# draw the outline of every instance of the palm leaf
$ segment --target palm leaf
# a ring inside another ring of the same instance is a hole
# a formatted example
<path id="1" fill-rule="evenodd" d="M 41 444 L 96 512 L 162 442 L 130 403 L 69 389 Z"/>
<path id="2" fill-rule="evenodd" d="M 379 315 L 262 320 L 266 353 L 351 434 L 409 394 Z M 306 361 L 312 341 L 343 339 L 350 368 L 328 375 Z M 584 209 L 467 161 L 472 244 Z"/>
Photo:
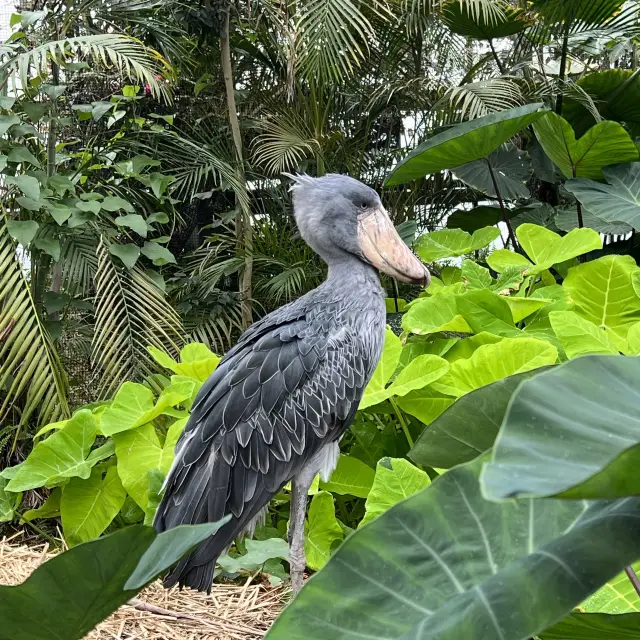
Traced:
<path id="1" fill-rule="evenodd" d="M 0 67 L 0 76 L 13 73 L 17 74 L 23 86 L 27 86 L 31 71 L 48 73 L 49 60 L 59 63 L 79 56 L 90 58 L 95 64 L 114 68 L 125 77 L 135 79 L 144 84 L 148 84 L 153 95 L 157 98 L 162 98 L 168 101 L 170 96 L 166 85 L 158 80 L 157 76 L 165 77 L 171 68 L 160 54 L 132 37 L 113 33 L 80 36 L 49 42 L 13 56 Z"/>
<path id="2" fill-rule="evenodd" d="M 23 425 L 36 413 L 40 423 L 52 422 L 69 415 L 69 409 L 66 398 L 66 377 L 56 350 L 37 312 L 28 282 L 5 223 L 5 213 L 0 220 L 0 425 L 4 422 L 12 408 L 20 408 L 21 414 L 17 425 Z"/>
<path id="3" fill-rule="evenodd" d="M 63 245 L 60 264 L 62 265 L 62 282 L 64 291 L 71 295 L 86 294 L 92 289 L 97 266 L 96 250 L 97 244 L 94 234 L 85 232 L 77 234 L 67 234 Z"/>
<path id="4" fill-rule="evenodd" d="M 407 28 L 410 33 L 416 33 L 423 28 L 427 17 L 440 10 L 444 4 L 443 0 L 403 0 L 403 8 L 405 12 Z M 481 20 L 486 23 L 492 24 L 504 15 L 506 4 L 503 0 L 456 0 L 461 8 L 466 9 L 467 14 L 473 19 Z"/>
<path id="5" fill-rule="evenodd" d="M 136 266 L 130 272 L 115 266 L 106 243 L 103 238 L 97 248 L 98 267 L 95 280 L 96 296 L 96 322 L 92 353 L 93 365 L 100 369 L 103 375 L 100 390 L 100 397 L 108 397 L 115 391 L 120 383 L 126 380 L 139 380 L 158 371 L 157 366 L 147 351 L 147 346 L 154 346 L 175 355 L 184 341 L 184 332 L 179 316 L 167 302 L 155 284 Z"/>

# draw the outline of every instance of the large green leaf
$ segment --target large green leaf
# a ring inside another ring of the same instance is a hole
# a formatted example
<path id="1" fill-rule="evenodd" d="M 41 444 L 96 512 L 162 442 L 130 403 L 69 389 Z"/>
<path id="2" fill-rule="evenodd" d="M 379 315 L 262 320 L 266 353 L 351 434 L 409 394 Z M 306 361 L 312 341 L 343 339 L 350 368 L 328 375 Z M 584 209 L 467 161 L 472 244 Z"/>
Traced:
<path id="1" fill-rule="evenodd" d="M 524 496 L 557 496 L 579 498 L 616 497 L 640 493 L 640 479 L 634 470 L 640 462 L 640 419 L 637 409 L 640 399 L 637 381 L 640 374 L 640 359 L 635 357 L 613 356 L 585 356 L 562 365 L 525 382 L 515 394 L 494 448 L 492 460 L 484 469 L 482 478 L 485 494 L 496 499 Z"/>
<path id="2" fill-rule="evenodd" d="M 45 440 L 38 443 L 25 461 L 19 467 L 7 487 L 9 491 L 18 492 L 58 483 L 68 478 L 77 477 L 85 479 L 90 476 L 92 468 L 98 460 L 87 457 L 97 434 L 96 420 L 89 410 L 80 410 L 70 419 L 63 428 L 57 431 Z"/>
<path id="3" fill-rule="evenodd" d="M 514 337 L 521 335 L 522 331 L 514 326 L 514 319 L 509 305 L 505 298 L 489 290 L 475 290 L 458 297 L 457 305 L 460 313 L 475 334 L 485 331 L 499 336 Z"/>
<path id="4" fill-rule="evenodd" d="M 81 640 L 100 622 L 135 595 L 137 589 L 144 585 L 177 561 L 185 553 L 208 537 L 217 527 L 216 523 L 191 526 L 181 526 L 158 535 L 151 527 L 136 526 L 123 529 L 113 534 L 76 547 L 51 559 L 36 569 L 23 584 L 16 586 L 0 586 L 0 640 Z M 144 574 L 145 580 L 132 588 L 127 587 L 127 580 L 133 575 Z"/>
<path id="5" fill-rule="evenodd" d="M 221 359 L 221 358 L 212 352 L 206 345 L 199 343 L 190 343 L 181 349 L 180 354 L 180 362 L 178 363 L 165 352 L 155 347 L 148 347 L 148 351 L 156 361 L 162 366 L 171 370 L 175 373 L 183 376 L 193 378 L 201 382 L 205 382 L 214 371 Z"/>
<path id="6" fill-rule="evenodd" d="M 541 640 L 640 640 L 640 616 L 633 614 L 620 615 L 602 614 L 584 614 L 574 613 L 539 636 Z"/>
<path id="7" fill-rule="evenodd" d="M 163 413 L 169 408 L 183 403 L 192 396 L 194 390 L 195 382 L 184 379 L 170 385 L 163 390 L 154 405 L 153 394 L 149 388 L 133 382 L 125 382 L 116 395 L 112 404 L 101 415 L 100 426 L 101 432 L 105 435 L 111 435 L 141 426 L 152 421 Z"/>
<path id="8" fill-rule="evenodd" d="M 421 235 L 416 242 L 415 247 L 416 252 L 424 262 L 432 262 L 440 259 L 467 254 L 485 247 L 500 236 L 500 231 L 494 227 L 486 227 L 478 230 L 471 234 L 459 229 L 445 229 Z"/>
<path id="9" fill-rule="evenodd" d="M 123 506 L 126 496 L 126 492 L 122 485 L 115 466 L 111 466 L 103 477 L 103 470 L 95 467 L 89 479 L 72 478 L 68 484 L 63 487 L 60 508 L 65 539 L 69 547 L 97 538 L 104 532 Z"/>
<path id="10" fill-rule="evenodd" d="M 461 229 L 470 233 L 475 231 L 484 227 L 495 225 L 503 220 L 503 212 L 499 206 L 479 206 L 469 210 L 457 209 L 447 219 L 446 227 L 450 229 Z M 510 218 L 518 214 L 519 210 L 513 209 L 509 209 L 505 212 Z"/>
<path id="11" fill-rule="evenodd" d="M 466 333 L 472 333 L 472 330 L 458 311 L 458 296 L 446 292 L 432 297 L 416 299 L 402 318 L 402 328 L 407 331 L 419 335 L 426 335 L 443 331 L 448 331 Z"/>
<path id="12" fill-rule="evenodd" d="M 635 262 L 630 256 L 608 255 L 593 261 L 578 265 L 570 269 L 563 286 L 574 302 L 574 309 L 576 313 L 602 329 L 606 329 L 610 337 L 615 340 L 619 348 L 624 350 L 626 337 L 630 327 L 640 320 L 640 299 L 633 288 L 632 277 L 637 270 Z"/>
<path id="13" fill-rule="evenodd" d="M 330 492 L 322 491 L 313 496 L 309 507 L 308 522 L 304 543 L 307 566 L 313 570 L 320 570 L 329 559 L 332 550 L 343 538 L 343 532 L 336 518 L 333 497 Z"/>
<path id="14" fill-rule="evenodd" d="M 581 604 L 580 610 L 589 613 L 606 613 L 613 614 L 640 613 L 640 596 L 636 591 L 625 570 L 613 578 Z M 640 569 L 640 563 L 636 562 L 631 568 L 637 573 Z M 640 620 L 640 616 L 636 617 Z"/>
<path id="15" fill-rule="evenodd" d="M 498 504 L 485 501 L 480 494 L 478 475 L 481 461 L 449 471 L 423 490 L 399 504 L 350 536 L 332 557 L 324 569 L 312 578 L 267 633 L 268 640 L 325 640 L 329 638 L 411 638 L 425 640 L 523 640 L 535 636 L 570 613 L 586 597 L 640 555 L 640 544 L 636 524 L 640 511 L 637 498 L 590 505 L 579 501 L 526 501 Z"/>
<path id="16" fill-rule="evenodd" d="M 358 408 L 362 409 L 377 404 L 393 397 L 402 397 L 412 391 L 426 386 L 443 376 L 449 369 L 449 364 L 445 359 L 434 355 L 427 354 L 418 356 L 402 369 L 391 385 L 378 391 L 366 393 L 363 398 Z"/>
<path id="17" fill-rule="evenodd" d="M 397 403 L 402 410 L 414 416 L 426 425 L 430 424 L 450 406 L 454 403 L 455 398 L 428 387 L 410 393 L 401 398 L 398 398 Z"/>
<path id="18" fill-rule="evenodd" d="M 496 150 L 485 159 L 479 160 L 454 168 L 455 175 L 466 184 L 494 198 L 499 195 L 503 200 L 516 200 L 530 197 L 530 193 L 525 184 L 530 178 L 532 173 L 531 163 L 525 151 L 520 151 L 511 143 Z M 497 185 L 499 193 L 495 191 L 494 178 Z"/>
<path id="19" fill-rule="evenodd" d="M 373 520 L 396 504 L 428 486 L 431 482 L 429 476 L 423 471 L 404 459 L 396 459 L 385 457 L 378 462 L 376 469 L 374 482 L 365 504 L 365 516 L 358 526 L 362 526 Z"/>
<path id="20" fill-rule="evenodd" d="M 462 4 L 456 0 L 451 0 L 444 5 L 442 10 L 443 22 L 455 33 L 481 40 L 488 40 L 508 37 L 524 30 L 532 24 L 532 16 L 523 10 L 509 7 L 502 7 L 500 15 L 489 15 L 482 12 L 477 15 L 472 10 L 469 4 Z"/>
<path id="21" fill-rule="evenodd" d="M 568 358 L 573 358 L 579 355 L 594 354 L 618 354 L 619 350 L 614 341 L 608 334 L 606 328 L 600 328 L 593 323 L 579 316 L 574 311 L 557 311 L 549 313 L 549 318 L 554 332 L 558 338 Z"/>
<path id="22" fill-rule="evenodd" d="M 521 382 L 545 369 L 535 370 L 504 378 L 461 397 L 431 424 L 416 440 L 408 455 L 415 462 L 424 466 L 446 469 L 473 460 L 491 448 L 498 433 L 512 395 Z"/>
<path id="23" fill-rule="evenodd" d="M 597 105 L 598 111 L 604 119 L 619 122 L 624 122 L 634 135 L 640 133 L 640 78 L 633 70 L 615 68 L 587 74 L 578 80 L 576 84 L 590 96 Z M 573 127 L 577 133 L 582 134 L 595 123 L 594 117 L 590 110 L 580 101 L 575 100 L 566 95 L 563 104 L 563 114 Z"/>
<path id="24" fill-rule="evenodd" d="M 625 235 L 632 232 L 632 228 L 627 224 L 623 222 L 615 221 L 610 222 L 598 217 L 589 211 L 583 208 L 582 211 L 582 222 L 584 227 L 589 228 L 606 235 Z M 558 229 L 567 232 L 579 227 L 579 223 L 576 206 L 571 207 L 561 208 L 556 209 L 556 214 L 554 218 L 554 222 Z M 580 182 L 581 178 L 574 181 L 569 181 L 569 183 Z M 606 168 L 605 172 L 610 169 Z M 590 183 L 592 181 L 584 181 Z"/>
<path id="25" fill-rule="evenodd" d="M 4 491 L 9 481 L 7 478 L 0 476 L 0 523 L 13 521 L 15 514 L 15 510 L 21 499 L 21 494 Z"/>
<path id="26" fill-rule="evenodd" d="M 538 339 L 537 338 L 506 338 L 494 344 L 487 344 L 479 347 L 470 358 L 456 360 L 452 365 L 450 371 L 431 385 L 434 390 L 457 397 L 503 378 L 539 368 L 546 365 L 554 364 L 557 359 L 557 350 L 552 344 Z"/>
<path id="27" fill-rule="evenodd" d="M 167 473 L 174 459 L 174 448 L 178 437 L 186 424 L 186 419 L 180 419 L 172 424 L 167 436 L 163 447 L 153 425 L 147 424 L 132 430 L 116 433 L 113 437 L 116 449 L 118 472 L 124 487 L 131 496 L 142 509 L 146 511 L 149 507 L 150 485 L 149 473 L 158 470 L 163 474 Z"/>
<path id="28" fill-rule="evenodd" d="M 400 340 L 388 327 L 385 332 L 385 340 L 383 350 L 380 359 L 366 388 L 359 406 L 363 408 L 377 403 L 377 400 L 369 401 L 377 395 L 384 392 L 387 383 L 392 377 L 398 366 L 402 349 L 402 345 Z"/>
<path id="29" fill-rule="evenodd" d="M 634 162 L 629 164 L 621 164 L 603 169 L 603 174 L 608 183 L 599 183 L 586 179 L 577 179 L 568 181 L 565 186 L 581 203 L 587 209 L 600 219 L 613 223 L 618 222 L 626 223 L 634 228 L 640 228 L 640 162 Z"/>
<path id="30" fill-rule="evenodd" d="M 547 111 L 542 108 L 543 104 L 539 103 L 505 110 L 457 125 L 426 140 L 398 164 L 384 183 L 389 186 L 401 184 L 446 169 L 450 169 L 486 157 L 524 128 L 540 119 Z"/>
<path id="31" fill-rule="evenodd" d="M 320 482 L 320 488 L 326 491 L 344 495 L 351 495 L 365 499 L 368 495 L 374 480 L 374 472 L 372 468 L 357 458 L 341 454 L 336 468 L 333 472 L 328 482 Z"/>
<path id="32" fill-rule="evenodd" d="M 609 121 L 603 121 L 592 127 L 577 141 L 574 131 L 566 120 L 554 113 L 550 112 L 544 117 L 534 123 L 534 130 L 539 141 L 545 152 L 553 161 L 567 178 L 590 178 L 596 180 L 603 179 L 602 169 L 608 165 L 624 162 L 633 162 L 638 160 L 638 148 L 620 123 Z"/>
<path id="33" fill-rule="evenodd" d="M 554 265 L 566 261 L 594 250 L 602 248 L 602 240 L 599 234 L 590 228 L 575 229 L 563 236 L 555 233 L 538 225 L 525 223 L 517 227 L 516 234 L 522 247 L 530 259 L 534 262 L 535 266 L 527 270 L 528 274 L 538 274 Z"/>

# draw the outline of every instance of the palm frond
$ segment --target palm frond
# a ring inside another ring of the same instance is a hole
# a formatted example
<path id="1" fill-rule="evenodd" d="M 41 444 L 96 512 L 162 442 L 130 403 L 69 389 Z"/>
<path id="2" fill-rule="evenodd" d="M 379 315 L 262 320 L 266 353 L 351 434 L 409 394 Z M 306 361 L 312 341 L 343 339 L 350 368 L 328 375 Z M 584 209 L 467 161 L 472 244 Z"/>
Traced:
<path id="1" fill-rule="evenodd" d="M 351 75 L 368 53 L 369 43 L 376 35 L 371 23 L 353 0 L 306 0 L 297 4 L 296 27 L 296 46 L 299 69 L 303 76 L 338 82 Z"/>
<path id="2" fill-rule="evenodd" d="M 267 174 L 276 174 L 296 168 L 304 159 L 315 156 L 320 150 L 320 145 L 302 119 L 292 109 L 286 112 L 268 117 L 261 123 L 262 133 L 255 138 L 253 148 L 253 156 L 256 163 L 263 166 Z"/>
<path id="3" fill-rule="evenodd" d="M 485 81 L 476 82 L 457 87 L 450 88 L 440 102 L 439 106 L 446 111 L 453 110 L 457 115 L 457 119 L 474 119 L 491 113 L 518 106 L 524 103 L 524 98 L 519 84 L 506 76 Z"/>
<path id="4" fill-rule="evenodd" d="M 64 291 L 72 295 L 83 294 L 87 295 L 92 288 L 97 266 L 96 249 L 97 245 L 95 236 L 88 232 L 76 234 L 67 234 L 62 248 L 61 260 L 62 270 L 62 283 Z"/>
<path id="5" fill-rule="evenodd" d="M 147 346 L 155 346 L 175 355 L 184 341 L 184 332 L 180 318 L 164 298 L 157 286 L 136 266 L 130 272 L 115 266 L 105 240 L 101 239 L 97 249 L 98 267 L 95 281 L 96 295 L 96 322 L 92 353 L 93 364 L 103 373 L 99 396 L 108 398 L 123 380 L 139 380 L 157 371 L 157 367 L 147 351 Z"/>
<path id="6" fill-rule="evenodd" d="M 0 425 L 4 422 L 12 408 L 20 410 L 20 417 L 14 421 L 18 425 L 23 425 L 36 413 L 40 423 L 51 422 L 70 415 L 66 399 L 66 377 L 54 345 L 36 310 L 30 287 L 16 252 L 16 248 L 7 230 L 5 213 L 0 219 Z"/>
<path id="7" fill-rule="evenodd" d="M 403 7 L 406 18 L 406 23 L 409 33 L 415 33 L 422 30 L 426 20 L 430 16 L 441 9 L 447 0 L 403 0 Z M 481 19 L 485 22 L 491 24 L 495 23 L 498 19 L 504 16 L 506 2 L 503 0 L 453 0 L 466 9 L 469 16 L 473 19 Z"/>
<path id="8" fill-rule="evenodd" d="M 48 73 L 49 60 L 59 63 L 79 57 L 89 57 L 95 64 L 114 68 L 125 77 L 135 79 L 143 84 L 148 84 L 153 95 L 159 99 L 170 100 L 169 90 L 164 82 L 158 79 L 165 77 L 170 73 L 170 67 L 160 54 L 136 39 L 122 34 L 106 33 L 102 34 L 80 36 L 49 42 L 10 57 L 0 68 L 0 76 L 16 73 L 20 79 L 23 86 L 27 86 L 31 71 Z"/>

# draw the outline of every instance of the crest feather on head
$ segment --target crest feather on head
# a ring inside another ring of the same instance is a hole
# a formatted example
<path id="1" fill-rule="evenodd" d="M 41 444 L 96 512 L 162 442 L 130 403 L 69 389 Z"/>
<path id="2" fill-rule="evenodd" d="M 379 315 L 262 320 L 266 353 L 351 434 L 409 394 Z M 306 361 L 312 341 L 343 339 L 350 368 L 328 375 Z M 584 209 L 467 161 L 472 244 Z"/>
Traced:
<path id="1" fill-rule="evenodd" d="M 290 186 L 289 190 L 291 191 L 301 186 L 307 185 L 311 185 L 316 179 L 306 174 L 293 174 L 286 172 L 282 172 L 282 176 L 283 175 L 293 180 L 293 184 Z"/>

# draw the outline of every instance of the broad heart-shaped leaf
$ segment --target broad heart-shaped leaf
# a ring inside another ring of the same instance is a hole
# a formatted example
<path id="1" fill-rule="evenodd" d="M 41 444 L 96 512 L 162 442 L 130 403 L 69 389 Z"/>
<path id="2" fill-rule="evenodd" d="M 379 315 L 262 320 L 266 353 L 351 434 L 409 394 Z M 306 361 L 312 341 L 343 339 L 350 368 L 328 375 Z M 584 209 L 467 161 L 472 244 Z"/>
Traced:
<path id="1" fill-rule="evenodd" d="M 636 525 L 640 509 L 637 498 L 591 505 L 578 501 L 527 501 L 498 504 L 486 502 L 479 492 L 478 474 L 481 460 L 445 473 L 430 486 L 396 506 L 350 536 L 327 563 L 326 567 L 309 581 L 267 634 L 268 640 L 325 640 L 329 638 L 393 638 L 431 640 L 523 640 L 535 636 L 561 619 L 602 584 L 640 556 L 640 541 Z"/>
<path id="2" fill-rule="evenodd" d="M 499 206 L 479 206 L 469 210 L 459 209 L 453 212 L 447 219 L 446 227 L 450 229 L 461 229 L 470 233 L 482 228 L 495 225 L 503 220 L 503 212 Z M 518 209 L 511 210 L 505 209 L 506 215 L 510 218 L 518 214 Z"/>
<path id="3" fill-rule="evenodd" d="M 566 189 L 578 199 L 582 205 L 600 219 L 610 222 L 623 222 L 634 228 L 640 228 L 640 162 L 633 162 L 628 164 L 619 164 L 603 169 L 603 174 L 608 184 L 600 183 L 585 179 L 577 179 L 568 181 L 565 185 Z"/>
<path id="4" fill-rule="evenodd" d="M 449 363 L 444 359 L 435 355 L 425 354 L 416 357 L 405 367 L 401 370 L 397 377 L 389 387 L 367 394 L 361 403 L 359 408 L 364 408 L 381 402 L 395 396 L 401 397 L 416 389 L 423 388 L 443 376 L 449 369 Z"/>
<path id="5" fill-rule="evenodd" d="M 343 538 L 343 532 L 336 518 L 333 496 L 329 492 L 321 491 L 312 497 L 308 515 L 308 526 L 306 531 L 304 544 L 307 566 L 313 570 L 319 570 L 326 564 L 331 554 L 332 548 L 338 544 Z"/>
<path id="6" fill-rule="evenodd" d="M 167 408 L 176 406 L 191 398 L 196 383 L 187 379 L 172 384 L 164 389 L 154 404 L 152 391 L 141 384 L 130 382 L 124 383 L 116 395 L 112 404 L 101 414 L 100 429 L 102 434 L 108 436 L 124 431 L 134 429 L 150 422 L 162 414 Z"/>
<path id="7" fill-rule="evenodd" d="M 627 224 L 623 222 L 615 221 L 610 222 L 598 217 L 589 211 L 583 208 L 582 213 L 583 226 L 589 228 L 606 235 L 625 235 L 632 232 L 632 228 Z M 557 208 L 554 220 L 555 225 L 562 231 L 570 231 L 578 227 L 578 222 L 577 207 L 567 208 Z M 580 179 L 567 182 L 565 186 L 578 182 L 592 182 Z"/>
<path id="8" fill-rule="evenodd" d="M 0 476 L 0 523 L 13 521 L 15 514 L 15 510 L 21 500 L 21 495 L 19 492 L 18 494 L 6 491 L 5 488 L 9 481 L 8 479 Z"/>
<path id="9" fill-rule="evenodd" d="M 8 115 L 0 115 L 0 137 L 4 136 L 8 129 L 15 125 L 20 124 L 20 118 L 14 114 Z"/>
<path id="10" fill-rule="evenodd" d="M 152 241 L 153 242 L 145 242 L 141 250 L 142 254 L 151 260 L 152 260 L 153 264 L 158 266 L 176 262 L 175 258 L 169 250 L 157 243 Z"/>
<path id="11" fill-rule="evenodd" d="M 341 454 L 336 468 L 333 472 L 328 482 L 320 482 L 320 489 L 343 495 L 351 495 L 365 499 L 368 495 L 374 480 L 374 472 L 372 468 L 360 460 L 347 455 Z"/>
<path id="12" fill-rule="evenodd" d="M 97 434 L 97 427 L 95 418 L 89 410 L 80 410 L 70 419 L 65 426 L 43 441 L 39 442 L 21 465 L 7 486 L 8 491 L 18 492 L 60 482 L 67 478 L 78 477 L 86 479 L 90 476 L 92 466 L 98 461 L 86 459 Z"/>
<path id="13" fill-rule="evenodd" d="M 579 355 L 594 354 L 618 354 L 619 350 L 615 342 L 609 336 L 606 328 L 600 328 L 593 323 L 579 316 L 573 311 L 550 312 L 549 317 L 554 332 L 558 338 L 568 358 L 573 358 Z"/>
<path id="14" fill-rule="evenodd" d="M 533 267 L 532 263 L 524 256 L 516 252 L 505 249 L 500 249 L 491 253 L 487 258 L 487 262 L 492 269 L 499 273 L 503 272 L 507 270 L 513 271 L 517 268 L 524 272 Z"/>
<path id="15" fill-rule="evenodd" d="M 151 527 L 136 526 L 123 529 L 115 533 L 76 547 L 55 557 L 38 567 L 24 583 L 16 586 L 0 586 L 0 640 L 81 640 L 101 621 L 136 594 L 137 590 L 177 561 L 185 553 L 208 537 L 217 528 L 216 523 L 191 526 L 181 526 L 158 535 Z M 146 580 L 133 588 L 127 586 L 127 579 L 144 573 Z"/>
<path id="16" fill-rule="evenodd" d="M 453 172 L 464 183 L 494 198 L 498 196 L 493 180 L 497 183 L 499 194 L 503 200 L 516 200 L 530 197 L 530 193 L 525 184 L 532 175 L 532 167 L 526 152 L 518 150 L 514 145 L 508 144 L 495 151 L 486 158 L 454 168 Z"/>
<path id="17" fill-rule="evenodd" d="M 138 214 L 128 214 L 120 216 L 115 219 L 115 224 L 119 226 L 124 226 L 130 228 L 143 238 L 147 238 L 148 227 L 144 218 Z"/>
<path id="18" fill-rule="evenodd" d="M 444 5 L 442 12 L 442 18 L 446 25 L 455 33 L 481 40 L 489 40 L 507 37 L 523 31 L 533 23 L 531 15 L 520 9 L 513 9 L 509 7 L 502 7 L 499 15 L 480 12 L 478 16 L 471 12 L 469 5 L 461 4 L 455 0 L 451 0 Z"/>
<path id="19" fill-rule="evenodd" d="M 550 230 L 537 225 L 525 223 L 519 226 L 516 231 L 518 240 L 530 259 L 534 262 L 535 266 L 527 270 L 527 274 L 538 274 L 554 265 L 594 250 L 602 248 L 602 240 L 599 234 L 591 229 L 574 229 L 565 236 L 561 236 Z"/>
<path id="20" fill-rule="evenodd" d="M 447 469 L 472 460 L 483 454 L 492 447 L 501 425 L 511 397 L 521 382 L 547 369 L 539 369 L 507 377 L 480 388 L 458 399 L 424 430 L 416 440 L 408 455 L 415 463 L 425 466 Z"/>
<path id="21" fill-rule="evenodd" d="M 490 289 L 493 281 L 489 270 L 472 260 L 467 259 L 463 261 L 462 270 L 462 277 L 464 281 L 469 289 Z"/>
<path id="22" fill-rule="evenodd" d="M 134 207 L 127 201 L 122 198 L 114 196 L 107 196 L 101 203 L 101 207 L 105 210 L 110 212 L 114 212 L 119 210 L 123 210 L 129 213 L 134 213 Z M 146 230 L 146 223 L 145 228 Z"/>
<path id="23" fill-rule="evenodd" d="M 624 122 L 634 137 L 640 132 L 640 103 L 637 98 L 640 85 L 640 78 L 630 69 L 622 69 L 616 68 L 587 74 L 578 80 L 576 84 L 583 90 L 588 93 L 597 105 L 598 111 L 604 119 L 620 122 Z M 565 96 L 563 103 L 563 114 L 577 132 L 582 133 L 590 126 L 595 124 L 594 117 L 582 103 Z"/>
<path id="24" fill-rule="evenodd" d="M 196 379 L 204 383 L 210 376 L 216 368 L 222 358 L 213 353 L 206 345 L 199 343 L 190 343 L 183 347 L 180 352 L 180 363 L 176 364 L 173 369 L 176 374 Z"/>
<path id="25" fill-rule="evenodd" d="M 416 252 L 424 262 L 431 262 L 444 258 L 459 256 L 485 247 L 498 237 L 500 233 L 496 227 L 486 227 L 476 230 L 472 235 L 459 229 L 445 229 L 421 235 L 415 245 Z"/>
<path id="26" fill-rule="evenodd" d="M 489 290 L 474 290 L 458 297 L 458 310 L 474 333 L 485 331 L 501 336 L 514 337 L 521 335 L 521 330 L 515 327 L 512 313 L 506 299 Z"/>
<path id="27" fill-rule="evenodd" d="M 366 388 L 358 408 L 362 409 L 377 403 L 378 402 L 375 398 L 376 394 L 384 393 L 386 384 L 390 380 L 398 366 L 402 349 L 402 345 L 400 340 L 388 327 L 385 332 L 385 340 L 382 354 L 374 372 Z M 371 398 L 375 399 L 371 403 Z"/>
<path id="28" fill-rule="evenodd" d="M 547 112 L 541 103 L 527 105 L 494 113 L 480 118 L 459 124 L 426 140 L 398 164 L 388 177 L 385 184 L 391 186 L 405 183 L 432 173 L 436 173 L 444 169 L 449 169 L 486 157 L 524 128 L 541 118 Z"/>
<path id="29" fill-rule="evenodd" d="M 443 331 L 448 331 L 466 333 L 472 333 L 472 330 L 458 311 L 457 301 L 458 295 L 443 293 L 432 297 L 416 299 L 402 318 L 402 328 L 407 331 L 419 335 L 426 335 Z"/>
<path id="30" fill-rule="evenodd" d="M 50 494 L 45 503 L 36 509 L 32 509 L 25 512 L 21 515 L 21 520 L 27 522 L 40 518 L 45 518 L 60 517 L 60 506 L 62 491 L 62 487 L 56 487 Z"/>
<path id="31" fill-rule="evenodd" d="M 247 539 L 245 542 L 247 553 L 236 557 L 232 557 L 227 554 L 221 556 L 218 560 L 218 564 L 227 574 L 236 574 L 243 570 L 254 571 L 262 567 L 269 559 L 280 558 L 288 560 L 289 550 L 287 542 L 281 538 L 269 538 L 265 540 L 257 540 Z"/>
<path id="32" fill-rule="evenodd" d="M 132 430 L 116 433 L 113 437 L 116 449 L 118 473 L 126 490 L 141 508 L 146 511 L 149 505 L 150 482 L 148 473 L 158 469 L 163 475 L 168 472 L 174 457 L 174 448 L 178 437 L 186 424 L 186 419 L 179 419 L 172 425 L 167 436 L 163 447 L 153 425 L 147 424 Z"/>
<path id="33" fill-rule="evenodd" d="M 609 121 L 604 121 L 597 124 L 590 129 L 577 141 L 573 130 L 566 120 L 553 112 L 548 112 L 546 116 L 536 121 L 533 125 L 537 137 L 545 152 L 558 167 L 567 178 L 590 178 L 596 180 L 603 179 L 602 169 L 606 166 L 623 162 L 633 162 L 638 160 L 638 148 L 620 123 Z"/>
<path id="34" fill-rule="evenodd" d="M 38 231 L 39 227 L 38 222 L 31 220 L 22 221 L 16 220 L 6 220 L 6 226 L 9 233 L 19 244 L 26 248 L 32 242 Z"/>
<path id="35" fill-rule="evenodd" d="M 109 245 L 109 253 L 119 258 L 128 269 L 132 269 L 135 265 L 140 255 L 140 248 L 133 244 L 129 243 L 130 244 L 113 244 Z"/>
<path id="36" fill-rule="evenodd" d="M 385 457 L 378 462 L 373 485 L 366 501 L 365 508 L 365 515 L 359 526 L 363 526 L 383 513 L 396 504 L 428 486 L 431 482 L 429 476 L 423 471 L 404 459 L 396 459 Z"/>
<path id="37" fill-rule="evenodd" d="M 99 468 L 94 468 L 89 479 L 72 478 L 68 484 L 63 487 L 60 508 L 65 539 L 69 546 L 74 546 L 98 537 L 103 533 L 118 513 L 123 505 L 126 497 L 126 492 L 122 485 L 115 466 L 110 466 L 103 480 L 103 471 Z"/>
<path id="38" fill-rule="evenodd" d="M 632 277 L 637 270 L 635 262 L 631 256 L 610 255 L 579 265 L 570 269 L 563 286 L 574 302 L 574 312 L 603 329 L 607 329 L 610 337 L 615 340 L 619 349 L 624 350 L 627 333 L 632 325 L 640 320 L 640 299 L 633 288 Z"/>
<path id="39" fill-rule="evenodd" d="M 574 613 L 540 635 L 539 640 L 640 640 L 640 623 L 639 616 L 635 614 L 618 615 L 604 614 L 588 614 Z"/>
<path id="40" fill-rule="evenodd" d="M 537 338 L 506 338 L 494 344 L 487 344 L 479 347 L 470 358 L 457 360 L 452 365 L 450 371 L 431 385 L 434 390 L 457 397 L 503 378 L 539 368 L 546 365 L 554 364 L 557 359 L 557 350 L 552 344 L 538 339 Z"/>
<path id="41" fill-rule="evenodd" d="M 450 395 L 436 391 L 429 387 L 411 392 L 403 397 L 397 399 L 398 406 L 404 411 L 415 417 L 426 425 L 430 424 L 450 406 L 454 403 L 455 398 Z"/>
<path id="42" fill-rule="evenodd" d="M 640 479 L 633 470 L 640 463 L 640 418 L 637 409 L 640 398 L 637 382 L 640 371 L 640 358 L 618 356 L 586 356 L 563 364 L 524 383 L 514 396 L 494 448 L 492 461 L 485 468 L 482 478 L 485 493 L 493 499 L 527 496 L 557 496 L 579 498 L 616 497 L 640 493 Z"/>

